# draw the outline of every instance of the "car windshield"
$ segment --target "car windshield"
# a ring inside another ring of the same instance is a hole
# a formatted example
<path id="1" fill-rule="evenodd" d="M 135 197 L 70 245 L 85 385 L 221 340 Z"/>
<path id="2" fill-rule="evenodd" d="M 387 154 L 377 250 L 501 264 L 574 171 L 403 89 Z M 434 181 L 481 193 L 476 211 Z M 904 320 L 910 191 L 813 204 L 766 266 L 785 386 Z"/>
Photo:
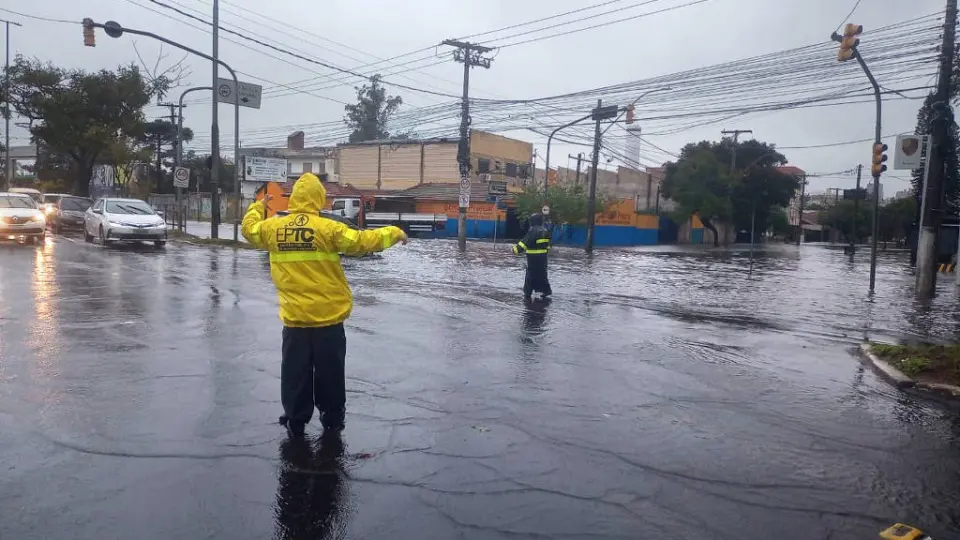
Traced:
<path id="1" fill-rule="evenodd" d="M 54 203 L 58 202 L 61 198 L 61 196 L 59 195 L 44 195 L 43 198 L 43 202 L 46 203 Z"/>
<path id="2" fill-rule="evenodd" d="M 108 213 L 121 214 L 144 215 L 151 215 L 155 214 L 154 210 L 148 205 L 141 201 L 108 201 L 106 205 L 106 210 Z"/>
<path id="3" fill-rule="evenodd" d="M 73 211 L 84 212 L 92 205 L 92 201 L 88 199 L 72 197 L 66 197 L 61 199 L 60 204 L 61 210 L 66 211 Z"/>
<path id="4" fill-rule="evenodd" d="M 0 208 L 13 208 L 36 209 L 37 206 L 34 200 L 28 196 L 2 196 L 0 199 Z"/>

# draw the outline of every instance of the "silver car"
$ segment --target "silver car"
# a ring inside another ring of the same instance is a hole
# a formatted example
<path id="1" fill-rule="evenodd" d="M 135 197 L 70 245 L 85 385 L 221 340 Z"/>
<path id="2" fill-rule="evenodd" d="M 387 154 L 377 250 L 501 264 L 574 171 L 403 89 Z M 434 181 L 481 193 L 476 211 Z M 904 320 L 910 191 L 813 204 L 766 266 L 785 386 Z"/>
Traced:
<path id="1" fill-rule="evenodd" d="M 164 246 L 167 239 L 167 227 L 163 220 L 150 205 L 140 199 L 104 198 L 95 202 L 86 212 L 84 217 L 85 241 L 91 242 L 98 237 L 103 245 L 108 245 L 116 241 L 153 241 L 158 248 Z"/>
<path id="2" fill-rule="evenodd" d="M 28 195 L 17 193 L 0 193 L 0 239 L 7 240 L 21 240 L 30 239 L 35 242 L 45 240 L 46 221 L 44 215 L 33 198 Z"/>

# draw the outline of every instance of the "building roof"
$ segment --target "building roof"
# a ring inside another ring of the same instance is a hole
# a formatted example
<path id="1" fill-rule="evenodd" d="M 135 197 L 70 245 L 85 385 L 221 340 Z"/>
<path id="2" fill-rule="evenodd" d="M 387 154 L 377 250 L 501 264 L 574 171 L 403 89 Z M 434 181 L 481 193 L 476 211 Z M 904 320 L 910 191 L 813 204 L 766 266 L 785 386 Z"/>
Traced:
<path id="1" fill-rule="evenodd" d="M 798 167 L 790 165 L 776 167 L 779 172 L 792 176 L 806 176 L 806 172 Z"/>

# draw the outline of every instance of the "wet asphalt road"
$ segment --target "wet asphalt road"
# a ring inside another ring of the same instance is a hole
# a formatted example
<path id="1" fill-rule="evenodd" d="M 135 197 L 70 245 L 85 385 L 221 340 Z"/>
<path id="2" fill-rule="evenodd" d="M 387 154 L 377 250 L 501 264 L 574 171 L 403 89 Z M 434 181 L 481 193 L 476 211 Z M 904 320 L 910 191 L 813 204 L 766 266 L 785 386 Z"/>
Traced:
<path id="1" fill-rule="evenodd" d="M 288 444 L 279 425 L 279 325 L 275 296 L 262 253 L 187 246 L 109 248 L 54 237 L 43 247 L 0 245 L 0 539 L 210 538 L 503 539 L 511 538 L 810 539 L 871 538 L 893 521 L 910 521 L 941 539 L 960 537 L 960 415 L 889 388 L 851 354 L 860 338 L 956 338 L 960 322 L 951 285 L 929 306 L 912 303 L 905 254 L 883 255 L 876 297 L 868 300 L 866 255 L 851 263 L 839 252 L 811 246 L 770 248 L 750 267 L 744 252 L 667 248 L 607 251 L 586 262 L 578 251 L 559 249 L 551 262 L 555 301 L 527 308 L 521 301 L 522 262 L 498 247 L 474 243 L 464 257 L 448 242 L 414 242 L 378 257 L 346 262 L 357 302 L 348 326 L 348 422 L 342 446 L 315 440 L 311 448 Z"/>

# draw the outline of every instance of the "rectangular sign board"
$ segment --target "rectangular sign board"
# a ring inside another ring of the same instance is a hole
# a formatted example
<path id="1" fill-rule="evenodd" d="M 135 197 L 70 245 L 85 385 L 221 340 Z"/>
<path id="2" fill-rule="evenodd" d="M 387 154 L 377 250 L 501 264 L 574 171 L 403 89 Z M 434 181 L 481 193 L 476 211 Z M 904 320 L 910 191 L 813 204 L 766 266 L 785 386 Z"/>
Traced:
<path id="1" fill-rule="evenodd" d="M 912 134 L 897 135 L 896 145 L 894 149 L 894 169 L 899 170 L 910 170 L 922 168 L 925 151 L 924 144 L 926 137 Z"/>
<path id="2" fill-rule="evenodd" d="M 245 175 L 244 179 L 248 181 L 265 182 L 282 182 L 286 181 L 287 175 L 287 160 L 282 158 L 272 158 L 252 156 L 244 156 L 244 167 Z"/>
<path id="3" fill-rule="evenodd" d="M 490 181 L 488 184 L 488 194 L 507 194 L 507 182 L 503 181 Z"/>
<path id="4" fill-rule="evenodd" d="M 866 200 L 867 196 L 867 190 L 863 188 L 858 189 L 847 189 L 843 190 L 843 200 Z"/>
<path id="5" fill-rule="evenodd" d="M 261 105 L 262 86 L 241 81 L 239 83 L 239 92 L 235 87 L 233 80 L 231 79 L 218 78 L 217 94 L 219 102 L 233 104 L 239 99 L 239 105 L 250 108 L 259 109 Z"/>
<path id="6" fill-rule="evenodd" d="M 173 180 L 173 184 L 175 188 L 189 188 L 190 169 L 183 167 L 175 167 L 174 171 Z"/>

